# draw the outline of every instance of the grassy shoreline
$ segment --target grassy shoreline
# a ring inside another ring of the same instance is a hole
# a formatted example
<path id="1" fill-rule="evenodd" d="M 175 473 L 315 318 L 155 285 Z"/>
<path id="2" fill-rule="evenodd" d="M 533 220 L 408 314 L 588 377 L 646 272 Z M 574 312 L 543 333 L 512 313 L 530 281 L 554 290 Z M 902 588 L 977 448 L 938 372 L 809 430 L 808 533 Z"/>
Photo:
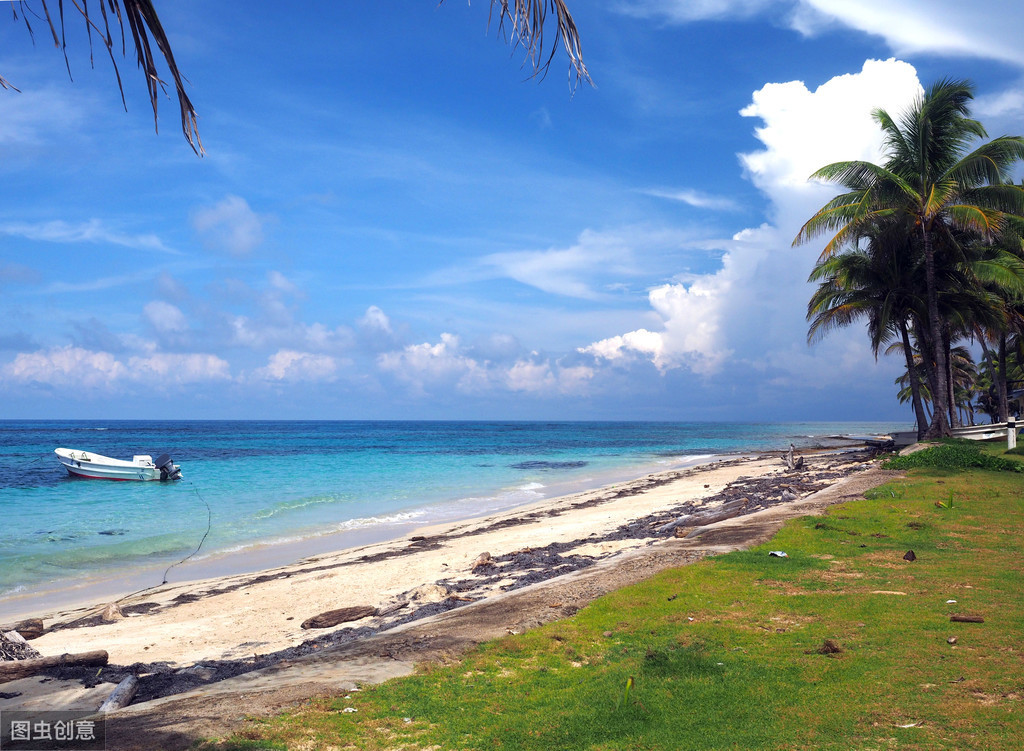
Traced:
<path id="1" fill-rule="evenodd" d="M 1018 473 L 927 468 L 868 493 L 867 498 L 832 507 L 825 515 L 792 520 L 768 544 L 666 572 L 601 598 L 571 618 L 490 643 L 449 665 L 425 665 L 417 674 L 333 699 L 318 700 L 274 718 L 252 720 L 243 732 L 205 748 L 513 749 L 898 748 L 1019 748 L 1024 746 L 1024 651 L 1018 637 L 1024 632 L 1024 609 L 1019 584 L 1024 564 L 1024 485 Z M 984 623 L 950 622 L 954 613 L 984 617 Z M 1003 456 L 999 446 L 985 446 L 986 454 Z M 768 556 L 770 550 L 786 551 L 786 558 Z"/>

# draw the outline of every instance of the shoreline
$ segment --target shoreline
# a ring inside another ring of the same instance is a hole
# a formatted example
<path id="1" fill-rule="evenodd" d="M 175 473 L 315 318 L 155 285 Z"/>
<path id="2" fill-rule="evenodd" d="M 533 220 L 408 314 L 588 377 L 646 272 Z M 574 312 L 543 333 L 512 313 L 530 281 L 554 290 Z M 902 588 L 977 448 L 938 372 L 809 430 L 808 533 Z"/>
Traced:
<path id="1" fill-rule="evenodd" d="M 744 516 L 793 504 L 866 468 L 870 452 L 852 450 L 806 453 L 807 465 L 803 471 L 788 472 L 777 451 L 648 475 L 633 481 L 541 501 L 481 517 L 420 528 L 408 537 L 310 557 L 261 572 L 161 585 L 121 601 L 121 614 L 106 622 L 98 615 L 103 606 L 51 613 L 44 623 L 47 633 L 30 643 L 45 655 L 107 649 L 111 663 L 97 678 L 95 669 L 57 671 L 53 677 L 82 679 L 86 685 L 136 674 L 142 677 L 138 702 L 168 695 L 355 642 L 402 625 L 596 565 L 613 565 L 620 554 L 662 544 L 706 528 L 730 506 L 741 524 Z M 301 628 L 306 619 L 340 608 L 362 608 L 360 618 L 321 630 Z M 706 523 L 672 528 L 680 515 Z"/>
<path id="2" fill-rule="evenodd" d="M 168 570 L 167 584 L 184 584 L 210 579 L 244 575 L 295 564 L 307 558 L 392 542 L 427 529 L 510 512 L 566 496 L 597 491 L 608 486 L 636 481 L 648 476 L 753 455 L 757 452 L 738 452 L 723 454 L 682 454 L 666 462 L 646 462 L 632 466 L 609 469 L 597 476 L 553 483 L 549 491 L 525 502 L 500 503 L 478 511 L 469 510 L 464 498 L 408 508 L 399 515 L 430 509 L 423 518 L 292 535 L 257 540 L 222 550 L 205 551 L 201 548 L 182 559 L 169 559 L 154 563 L 132 561 L 104 570 L 31 587 L 23 592 L 6 593 L 0 600 L 5 623 L 93 607 L 98 603 L 116 601 L 127 593 L 153 589 Z M 351 518 L 342 524 L 360 520 Z"/>

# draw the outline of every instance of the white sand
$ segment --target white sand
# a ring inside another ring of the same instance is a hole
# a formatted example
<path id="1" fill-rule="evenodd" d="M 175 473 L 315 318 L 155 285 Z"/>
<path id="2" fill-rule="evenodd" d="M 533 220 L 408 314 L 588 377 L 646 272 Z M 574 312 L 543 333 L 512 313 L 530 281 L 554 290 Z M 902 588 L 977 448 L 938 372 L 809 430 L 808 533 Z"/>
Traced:
<path id="1" fill-rule="evenodd" d="M 251 574 L 164 585 L 120 602 L 121 607 L 155 602 L 153 611 L 90 627 L 57 629 L 31 642 L 44 656 L 106 649 L 113 664 L 165 661 L 182 666 L 217 659 L 236 659 L 295 646 L 324 632 L 300 629 L 302 621 L 326 610 L 361 605 L 381 608 L 407 597 L 412 590 L 440 581 L 473 578 L 472 564 L 483 551 L 494 557 L 556 542 L 585 541 L 569 553 L 603 557 L 625 548 L 649 544 L 649 540 L 586 543 L 587 536 L 609 532 L 634 519 L 714 495 L 740 476 L 759 477 L 783 472 L 782 462 L 776 459 L 740 459 L 654 475 L 636 481 L 544 501 L 478 519 L 421 529 L 414 534 L 431 538 L 430 544 L 413 544 L 406 538 L 317 556 L 286 566 Z M 46 626 L 102 611 L 105 602 L 91 608 L 52 613 L 43 619 Z M 382 619 L 372 617 L 337 627 L 377 625 Z M 501 522 L 531 517 L 524 523 L 496 526 Z M 182 595 L 194 601 L 168 606 Z M 669 481 L 649 488 L 652 480 Z M 584 508 L 573 508 L 589 501 L 595 503 Z M 424 591 L 428 602 L 433 591 Z M 434 589 L 433 598 L 444 597 Z"/>

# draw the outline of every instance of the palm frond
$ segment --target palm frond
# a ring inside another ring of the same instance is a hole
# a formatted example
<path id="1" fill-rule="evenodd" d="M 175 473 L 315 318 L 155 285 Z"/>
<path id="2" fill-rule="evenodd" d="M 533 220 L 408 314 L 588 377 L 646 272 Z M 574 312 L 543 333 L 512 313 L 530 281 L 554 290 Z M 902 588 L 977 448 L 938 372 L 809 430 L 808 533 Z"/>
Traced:
<path id="1" fill-rule="evenodd" d="M 581 42 L 577 26 L 564 0 L 491 0 L 491 16 L 497 8 L 499 18 L 499 33 L 504 32 L 506 22 L 511 28 L 510 37 L 515 49 L 522 45 L 533 68 L 533 75 L 543 78 L 547 73 L 551 63 L 560 46 L 569 58 L 571 71 L 575 76 L 575 83 L 583 82 L 593 83 L 582 57 Z M 557 35 L 557 39 L 550 47 L 550 51 L 545 53 L 544 33 L 549 13 L 554 13 Z"/>
<path id="2" fill-rule="evenodd" d="M 90 12 L 87 0 L 71 0 L 84 21 L 90 50 L 90 64 L 92 64 L 93 32 L 97 33 L 113 65 L 118 86 L 124 104 L 124 90 L 115 55 L 115 41 L 111 29 L 111 15 L 120 31 L 121 54 L 126 55 L 125 34 L 125 22 L 127 22 L 136 51 L 137 61 L 145 79 L 157 129 L 158 125 L 158 101 L 161 94 L 166 94 L 165 84 L 160 77 L 152 47 L 154 43 L 163 58 L 174 84 L 180 108 L 182 132 L 192 149 L 201 156 L 204 152 L 197 126 L 197 114 L 185 90 L 184 81 L 175 61 L 169 42 L 150 0 L 99 0 L 99 20 Z M 41 8 L 41 15 L 33 10 L 31 0 L 17 0 L 17 6 L 31 35 L 30 14 L 43 18 L 48 25 L 56 46 L 63 52 L 69 75 L 71 70 L 68 58 L 65 31 L 64 0 L 57 0 L 57 18 L 52 17 L 48 3 L 53 0 L 36 0 Z"/>

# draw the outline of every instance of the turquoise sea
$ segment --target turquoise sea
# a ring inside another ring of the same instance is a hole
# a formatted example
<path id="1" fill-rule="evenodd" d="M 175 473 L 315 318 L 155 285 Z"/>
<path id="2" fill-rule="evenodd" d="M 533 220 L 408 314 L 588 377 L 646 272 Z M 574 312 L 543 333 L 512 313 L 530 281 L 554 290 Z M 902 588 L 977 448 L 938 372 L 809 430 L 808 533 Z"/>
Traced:
<path id="1" fill-rule="evenodd" d="M 174 571 L 171 581 L 201 575 L 203 561 L 228 560 L 239 551 L 315 551 L 319 539 L 324 549 L 399 536 L 422 524 L 479 515 L 557 495 L 634 478 L 650 472 L 709 460 L 717 455 L 826 443 L 829 435 L 885 432 L 908 427 L 892 423 L 713 423 L 420 422 L 100 421 L 0 421 L 0 622 L 5 606 L 34 593 L 151 570 L 158 584 L 164 568 L 192 552 L 210 527 L 198 555 Z M 182 468 L 184 479 L 175 483 L 79 480 L 68 477 L 52 452 L 57 447 L 80 449 L 119 458 L 168 452 Z"/>

